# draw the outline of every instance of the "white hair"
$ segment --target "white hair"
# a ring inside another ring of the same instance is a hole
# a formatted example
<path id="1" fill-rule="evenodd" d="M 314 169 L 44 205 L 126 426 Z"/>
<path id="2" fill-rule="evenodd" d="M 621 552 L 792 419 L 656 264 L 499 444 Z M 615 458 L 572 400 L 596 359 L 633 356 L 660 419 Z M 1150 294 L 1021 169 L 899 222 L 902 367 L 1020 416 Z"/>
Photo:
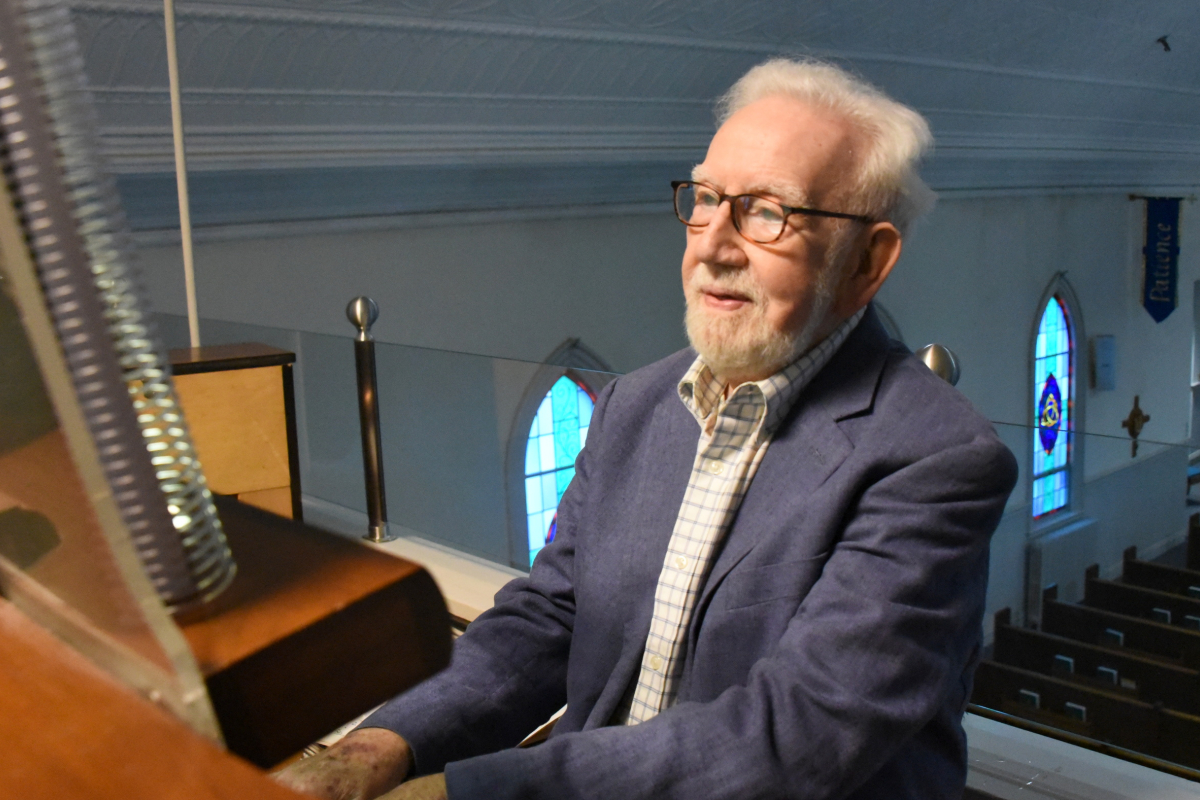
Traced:
<path id="1" fill-rule="evenodd" d="M 889 98 L 876 88 L 834 65 L 813 59 L 776 58 L 754 67 L 735 83 L 717 102 L 718 123 L 722 124 L 738 110 L 760 99 L 781 95 L 796 98 L 816 108 L 827 109 L 844 118 L 866 142 L 865 152 L 857 158 L 856 172 L 844 197 L 851 207 L 836 210 L 862 214 L 877 220 L 890 221 L 904 235 L 914 221 L 932 208 L 937 195 L 918 176 L 919 161 L 932 147 L 932 136 L 926 120 L 916 111 Z"/>

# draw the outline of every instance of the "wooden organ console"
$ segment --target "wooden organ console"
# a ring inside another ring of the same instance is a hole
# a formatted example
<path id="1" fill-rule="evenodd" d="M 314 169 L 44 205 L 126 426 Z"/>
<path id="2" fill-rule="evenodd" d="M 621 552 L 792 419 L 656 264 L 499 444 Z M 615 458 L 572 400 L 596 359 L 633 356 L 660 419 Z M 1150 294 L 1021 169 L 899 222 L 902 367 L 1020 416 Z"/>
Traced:
<path id="1" fill-rule="evenodd" d="M 298 797 L 262 772 L 345 723 L 446 666 L 452 638 L 447 608 L 432 578 L 421 566 L 302 523 L 291 353 L 259 345 L 210 348 L 174 353 L 175 382 L 156 344 L 135 282 L 125 267 L 123 214 L 96 154 L 96 138 L 69 13 L 55 0 L 0 3 L 0 435 L 0 794 L 27 799 Z"/>

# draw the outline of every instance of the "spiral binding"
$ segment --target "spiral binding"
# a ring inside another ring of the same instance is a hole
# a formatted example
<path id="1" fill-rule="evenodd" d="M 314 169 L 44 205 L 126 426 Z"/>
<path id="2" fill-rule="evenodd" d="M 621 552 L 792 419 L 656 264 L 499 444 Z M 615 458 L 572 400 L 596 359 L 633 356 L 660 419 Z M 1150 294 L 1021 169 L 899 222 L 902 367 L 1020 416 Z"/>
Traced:
<path id="1" fill-rule="evenodd" d="M 158 344 L 129 266 L 129 233 L 113 182 L 104 169 L 97 147 L 97 122 L 86 90 L 80 54 L 67 8 L 56 0 L 22 0 L 20 18 L 36 86 L 14 85 L 18 72 L 8 65 L 8 96 L 31 111 L 37 102 L 49 123 L 49 131 L 37 131 L 37 114 L 0 115 L 0 132 L 5 135 L 6 176 L 17 190 L 27 227 L 46 202 L 46 175 L 39 175 L 34 161 L 38 143 L 51 140 L 55 166 L 100 304 L 102 316 L 150 463 L 167 510 L 145 507 L 160 501 L 138 495 L 136 475 L 140 456 L 121 449 L 119 415 L 92 391 L 105 372 L 94 348 L 88 346 L 85 321 L 60 261 L 64 250 L 53 227 L 53 213 L 45 213 L 30 241 L 50 308 L 108 478 L 146 570 L 162 600 L 175 612 L 211 600 L 232 582 L 237 570 L 176 396 L 165 357 Z M 10 39 L 8 57 L 15 56 Z"/>

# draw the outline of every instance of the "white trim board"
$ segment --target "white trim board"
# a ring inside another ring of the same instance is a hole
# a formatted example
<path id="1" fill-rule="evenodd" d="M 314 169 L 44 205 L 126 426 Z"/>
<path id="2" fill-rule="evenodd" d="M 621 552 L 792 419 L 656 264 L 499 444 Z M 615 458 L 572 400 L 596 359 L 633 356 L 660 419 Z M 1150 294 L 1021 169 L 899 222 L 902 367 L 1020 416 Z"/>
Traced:
<path id="1" fill-rule="evenodd" d="M 417 532 L 389 522 L 392 532 L 402 537 L 382 545 L 365 542 L 371 546 L 421 565 L 431 574 L 445 598 L 450 613 L 469 622 L 493 605 L 495 593 L 514 578 L 523 577 L 524 573 L 425 539 Z M 350 538 L 360 539 L 367 529 L 367 514 L 309 495 L 303 495 L 304 522 Z"/>
<path id="2" fill-rule="evenodd" d="M 969 713 L 963 719 L 968 741 L 968 787 L 1003 800 L 1186 800 L 1195 800 L 1200 794 L 1200 786 L 1190 781 Z"/>

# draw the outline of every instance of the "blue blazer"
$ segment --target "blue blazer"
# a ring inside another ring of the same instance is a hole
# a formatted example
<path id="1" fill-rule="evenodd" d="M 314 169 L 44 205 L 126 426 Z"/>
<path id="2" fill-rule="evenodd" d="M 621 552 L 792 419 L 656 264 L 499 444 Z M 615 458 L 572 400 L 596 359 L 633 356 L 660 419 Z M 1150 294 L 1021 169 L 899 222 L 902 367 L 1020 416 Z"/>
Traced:
<path id="1" fill-rule="evenodd" d="M 445 770 L 450 800 L 568 799 L 855 798 L 940 800 L 961 797 L 966 776 L 966 743 L 961 721 L 980 647 L 990 542 L 1018 472 L 1012 455 L 968 401 L 887 336 L 872 310 L 805 391 L 773 440 L 712 565 L 689 627 L 677 705 L 631 729 L 607 725 L 638 669 L 650 622 L 656 584 L 694 458 L 700 428 L 677 396 L 677 384 L 695 356 L 690 349 L 615 380 L 600 394 L 574 480 L 559 506 L 557 539 L 540 553 L 528 577 L 512 581 L 457 642 L 450 668 L 381 708 L 363 725 L 393 729 L 412 744 L 419 774 Z M 565 702 L 568 708 L 547 742 L 532 749 L 511 748 Z"/>

